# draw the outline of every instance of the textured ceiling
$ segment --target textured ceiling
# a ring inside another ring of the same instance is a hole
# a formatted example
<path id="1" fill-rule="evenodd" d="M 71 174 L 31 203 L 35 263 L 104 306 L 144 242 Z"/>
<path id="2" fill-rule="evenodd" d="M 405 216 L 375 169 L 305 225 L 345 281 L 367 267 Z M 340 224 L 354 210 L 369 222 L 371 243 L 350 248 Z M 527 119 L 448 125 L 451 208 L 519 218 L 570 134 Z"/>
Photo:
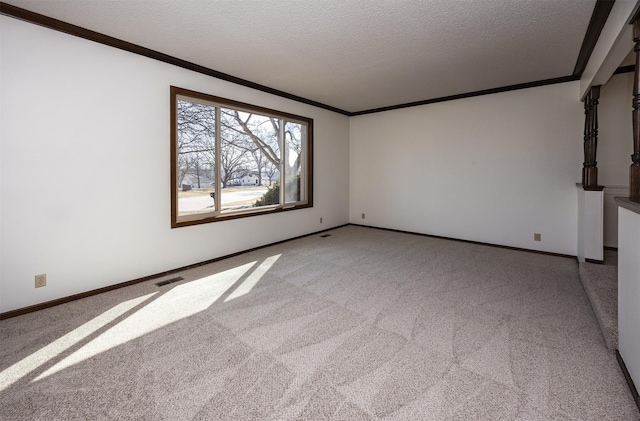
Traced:
<path id="1" fill-rule="evenodd" d="M 124 1 L 89 0 L 5 0 L 10 4 L 139 45 L 228 74 L 347 111 L 353 112 L 571 75 L 573 71 L 595 4 L 595 0 L 486 0 L 466 1 L 444 0 L 315 0 L 311 1 L 277 0 L 192 0 L 188 1 L 146 0 Z"/>

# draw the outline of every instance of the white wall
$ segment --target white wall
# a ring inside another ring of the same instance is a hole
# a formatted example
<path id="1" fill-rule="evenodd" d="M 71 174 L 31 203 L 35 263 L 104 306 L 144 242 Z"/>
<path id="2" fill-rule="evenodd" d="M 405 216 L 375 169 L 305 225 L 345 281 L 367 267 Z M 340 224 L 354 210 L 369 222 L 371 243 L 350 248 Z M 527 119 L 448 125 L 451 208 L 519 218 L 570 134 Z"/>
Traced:
<path id="1" fill-rule="evenodd" d="M 3 228 L 2 210 L 3 206 L 2 205 L 2 185 L 3 187 L 2 175 L 3 171 L 2 170 L 2 148 L 2 119 L 0 118 L 0 253 L 3 246 L 3 237 L 2 226 Z M 3 19 L 0 19 L 0 116 L 2 115 L 2 88 L 3 84 L 1 83 L 2 73 L 3 66 L 2 65 L 3 61 L 1 52 L 2 50 L 2 39 L 1 35 L 2 33 Z M 2 265 L 2 260 L 0 254 L 0 302 L 1 304 L 3 294 L 1 269 Z M 2 308 L 0 304 L 0 313 Z"/>
<path id="2" fill-rule="evenodd" d="M 350 222 L 537 250 L 576 255 L 577 239 L 577 189 L 575 183 L 581 181 L 583 109 L 578 97 L 579 82 L 577 81 L 360 116 L 351 118 L 350 191 Z M 534 242 L 534 233 L 542 233 L 542 242 Z M 361 213 L 366 213 L 366 220 L 361 220 Z"/>
<path id="3" fill-rule="evenodd" d="M 2 45 L 0 85 L 2 89 L 0 151 L 1 234 L 0 313 L 118 283 L 338 225 L 348 222 L 349 119 L 341 115 L 229 83 L 129 53 L 6 17 L 0 17 Z M 186 88 L 313 118 L 315 131 L 314 168 L 314 208 L 170 230 L 169 85 Z M 34 289 L 34 275 L 47 272 L 49 284 L 44 288 Z"/>
<path id="4" fill-rule="evenodd" d="M 640 214 L 619 206 L 619 237 L 620 245 L 618 259 L 618 294 L 619 350 L 631 377 L 636 386 L 640 384 L 640 330 L 637 326 L 640 326 L 640 292 Z"/>
<path id="5" fill-rule="evenodd" d="M 604 245 L 610 247 L 618 247 L 618 207 L 613 198 L 617 196 L 629 196 L 629 167 L 631 163 L 630 156 L 633 152 L 632 111 L 631 103 L 632 99 L 634 72 L 630 72 L 613 76 L 601 89 L 601 94 L 598 108 L 599 118 L 599 129 L 597 159 L 598 165 L 598 183 L 605 186 L 604 195 Z"/>

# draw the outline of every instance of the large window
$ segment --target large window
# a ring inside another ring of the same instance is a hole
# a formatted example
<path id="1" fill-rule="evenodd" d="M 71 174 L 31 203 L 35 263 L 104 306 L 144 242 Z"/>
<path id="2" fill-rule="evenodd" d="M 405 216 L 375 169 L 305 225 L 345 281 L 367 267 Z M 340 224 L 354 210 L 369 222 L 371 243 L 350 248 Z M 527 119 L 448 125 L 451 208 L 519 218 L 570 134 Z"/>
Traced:
<path id="1" fill-rule="evenodd" d="M 172 227 L 177 227 L 302 208 L 312 206 L 312 149 L 313 119 L 306 118 L 175 87 L 171 87 L 171 167 Z"/>

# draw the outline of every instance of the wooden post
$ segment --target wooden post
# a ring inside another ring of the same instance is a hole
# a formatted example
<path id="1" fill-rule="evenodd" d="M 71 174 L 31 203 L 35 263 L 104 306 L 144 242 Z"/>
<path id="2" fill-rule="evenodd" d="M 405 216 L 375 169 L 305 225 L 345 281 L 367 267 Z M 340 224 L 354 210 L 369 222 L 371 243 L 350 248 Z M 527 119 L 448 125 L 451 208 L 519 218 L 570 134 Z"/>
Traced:
<path id="1" fill-rule="evenodd" d="M 597 177 L 598 173 L 596 157 L 597 153 L 598 129 L 598 120 L 597 109 L 599 101 L 600 91 L 600 86 L 594 86 L 589 91 L 584 101 L 585 116 L 584 135 L 584 159 L 582 175 L 582 186 L 593 187 L 598 185 Z"/>
<path id="2" fill-rule="evenodd" d="M 630 200 L 640 203 L 640 80 L 639 76 L 640 68 L 640 17 L 633 22 L 633 34 L 635 45 L 634 49 L 635 53 L 635 70 L 633 100 L 632 99 L 633 115 L 633 144 L 634 148 L 632 157 L 632 164 L 630 168 Z"/>
<path id="3" fill-rule="evenodd" d="M 584 102 L 584 111 L 585 117 L 584 121 L 583 142 L 583 158 L 582 181 L 582 186 L 587 185 L 588 180 L 589 176 L 587 168 L 587 164 L 589 153 L 588 148 L 590 132 L 590 112 L 589 108 L 590 102 L 590 90 L 585 97 Z"/>

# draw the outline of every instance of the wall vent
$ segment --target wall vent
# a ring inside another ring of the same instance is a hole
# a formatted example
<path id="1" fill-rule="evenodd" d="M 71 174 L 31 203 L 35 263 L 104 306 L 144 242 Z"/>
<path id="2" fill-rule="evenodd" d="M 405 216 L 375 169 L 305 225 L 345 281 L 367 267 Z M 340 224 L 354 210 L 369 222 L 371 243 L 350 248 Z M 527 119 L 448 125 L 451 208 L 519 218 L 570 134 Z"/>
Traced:
<path id="1" fill-rule="evenodd" d="M 178 282 L 184 280 L 184 278 L 180 277 L 176 277 L 174 278 L 173 278 L 161 281 L 156 283 L 157 286 L 164 286 L 173 283 Z"/>

